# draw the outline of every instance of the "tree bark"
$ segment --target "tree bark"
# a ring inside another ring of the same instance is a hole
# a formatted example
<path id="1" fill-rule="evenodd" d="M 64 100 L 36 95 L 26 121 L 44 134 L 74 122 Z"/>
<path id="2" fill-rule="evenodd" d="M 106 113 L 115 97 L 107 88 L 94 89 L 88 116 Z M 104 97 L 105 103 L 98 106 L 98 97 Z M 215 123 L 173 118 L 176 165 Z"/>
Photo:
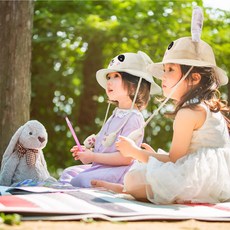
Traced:
<path id="1" fill-rule="evenodd" d="M 8 144 L 11 137 L 17 129 L 29 119 L 30 115 L 31 80 L 30 66 L 31 62 L 31 40 L 33 16 L 33 1 L 31 0 L 26 1 L 0 1 L 0 42 L 1 46 L 0 53 L 0 120 L 1 124 L 0 133 L 0 158 L 1 158 Z"/>
<path id="2" fill-rule="evenodd" d="M 228 89 L 228 104 L 230 107 L 230 80 L 229 78 Z M 229 117 L 230 119 L 230 114 Z"/>
<path id="3" fill-rule="evenodd" d="M 94 96 L 98 96 L 100 91 L 100 90 L 104 90 L 99 85 L 97 82 L 96 78 L 96 74 L 97 70 L 101 69 L 103 65 L 102 50 L 103 50 L 102 43 L 103 45 L 102 39 L 98 37 L 94 37 L 88 44 L 88 49 L 86 55 L 86 57 L 83 64 L 83 79 L 82 84 L 88 88 L 84 87 L 82 91 L 78 116 L 78 123 L 84 131 L 91 131 L 92 133 L 96 131 L 95 118 L 97 114 L 97 112 L 98 102 L 93 99 Z M 83 129 L 88 129 L 87 128 L 91 130 L 85 130 Z"/>

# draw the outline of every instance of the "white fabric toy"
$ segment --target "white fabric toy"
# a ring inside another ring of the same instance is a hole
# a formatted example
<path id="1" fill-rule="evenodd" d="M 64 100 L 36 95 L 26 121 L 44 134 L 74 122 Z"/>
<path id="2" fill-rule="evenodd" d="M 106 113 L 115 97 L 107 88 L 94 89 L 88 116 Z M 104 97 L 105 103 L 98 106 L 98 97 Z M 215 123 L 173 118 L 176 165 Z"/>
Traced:
<path id="1" fill-rule="evenodd" d="M 0 185 L 5 186 L 10 186 L 22 181 L 30 179 L 36 182 L 46 182 L 44 181 L 54 182 L 57 180 L 51 177 L 47 169 L 47 165 L 44 157 L 42 149 L 46 146 L 48 140 L 48 136 L 47 132 L 45 128 L 39 121 L 35 120 L 31 120 L 27 122 L 17 130 L 11 139 L 10 142 L 3 155 L 0 174 Z"/>

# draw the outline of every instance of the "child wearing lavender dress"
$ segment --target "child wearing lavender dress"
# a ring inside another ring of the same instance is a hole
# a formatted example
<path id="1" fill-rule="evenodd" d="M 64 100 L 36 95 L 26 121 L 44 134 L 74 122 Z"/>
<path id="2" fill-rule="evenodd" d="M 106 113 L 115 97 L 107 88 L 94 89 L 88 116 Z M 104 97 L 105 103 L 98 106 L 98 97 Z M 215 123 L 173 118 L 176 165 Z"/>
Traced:
<path id="1" fill-rule="evenodd" d="M 123 184 L 123 179 L 125 174 L 129 169 L 133 163 L 133 158 L 122 156 L 116 148 L 115 144 L 120 134 L 121 136 L 127 136 L 135 130 L 143 126 L 144 122 L 143 116 L 141 112 L 147 105 L 149 100 L 150 94 L 160 93 L 160 87 L 154 82 L 151 74 L 147 70 L 148 65 L 152 64 L 152 62 L 148 55 L 143 52 L 139 51 L 136 53 L 127 53 L 121 54 L 112 59 L 107 69 L 102 69 L 96 72 L 96 78 L 99 84 L 105 89 L 110 103 L 117 105 L 112 114 L 102 127 L 99 133 L 95 136 L 91 136 L 86 139 L 82 151 L 80 151 L 76 145 L 71 150 L 71 151 L 75 160 L 80 160 L 84 165 L 73 166 L 65 169 L 60 178 L 59 181 L 65 183 L 69 183 L 74 186 L 86 188 L 91 187 L 91 180 L 102 180 L 110 182 Z M 139 137 L 134 141 L 139 146 L 141 145 L 144 135 L 144 130 Z"/>

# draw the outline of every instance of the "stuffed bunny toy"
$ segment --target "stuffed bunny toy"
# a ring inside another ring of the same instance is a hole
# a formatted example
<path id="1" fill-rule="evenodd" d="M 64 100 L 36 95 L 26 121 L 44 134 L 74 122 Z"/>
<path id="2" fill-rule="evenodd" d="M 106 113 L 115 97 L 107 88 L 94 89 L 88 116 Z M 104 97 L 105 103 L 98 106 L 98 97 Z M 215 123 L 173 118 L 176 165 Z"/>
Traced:
<path id="1" fill-rule="evenodd" d="M 37 182 L 46 182 L 44 181 L 54 182 L 57 180 L 51 177 L 47 169 L 46 161 L 45 160 L 42 149 L 46 146 L 48 139 L 48 135 L 45 128 L 39 121 L 35 120 L 31 120 L 27 122 L 17 130 L 11 139 L 10 142 L 3 155 L 0 174 L 0 185 L 5 186 L 11 186 L 25 180 L 31 179 Z"/>

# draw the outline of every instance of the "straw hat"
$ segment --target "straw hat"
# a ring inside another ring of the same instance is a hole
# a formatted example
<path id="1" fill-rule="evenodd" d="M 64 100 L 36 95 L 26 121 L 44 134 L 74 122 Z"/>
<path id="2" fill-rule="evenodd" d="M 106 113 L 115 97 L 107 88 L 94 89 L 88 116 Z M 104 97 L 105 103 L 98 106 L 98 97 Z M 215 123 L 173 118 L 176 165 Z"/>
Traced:
<path id="1" fill-rule="evenodd" d="M 192 41 L 192 37 L 182 37 L 170 43 L 164 55 L 162 62 L 154 63 L 149 66 L 149 71 L 156 77 L 161 79 L 162 75 L 158 72 L 163 69 L 163 64 L 169 63 L 173 63 L 192 66 L 204 66 L 213 68 L 218 80 L 220 85 L 226 85 L 228 82 L 228 78 L 224 70 L 218 67 L 216 64 L 214 53 L 210 45 L 202 40 L 198 42 Z"/>
<path id="2" fill-rule="evenodd" d="M 147 71 L 147 67 L 151 64 L 153 63 L 149 56 L 143 52 L 141 51 L 136 52 L 138 53 L 124 53 L 117 56 L 112 59 L 107 69 L 102 69 L 97 71 L 96 74 L 96 78 L 99 84 L 104 88 L 106 88 L 107 81 L 106 78 L 107 74 L 113 72 L 125 72 L 138 77 L 142 78 L 151 83 L 150 94 L 157 94 L 161 93 L 161 89 L 154 81 L 151 73 Z M 159 70 L 158 74 L 161 75 L 163 74 L 162 70 Z"/>

